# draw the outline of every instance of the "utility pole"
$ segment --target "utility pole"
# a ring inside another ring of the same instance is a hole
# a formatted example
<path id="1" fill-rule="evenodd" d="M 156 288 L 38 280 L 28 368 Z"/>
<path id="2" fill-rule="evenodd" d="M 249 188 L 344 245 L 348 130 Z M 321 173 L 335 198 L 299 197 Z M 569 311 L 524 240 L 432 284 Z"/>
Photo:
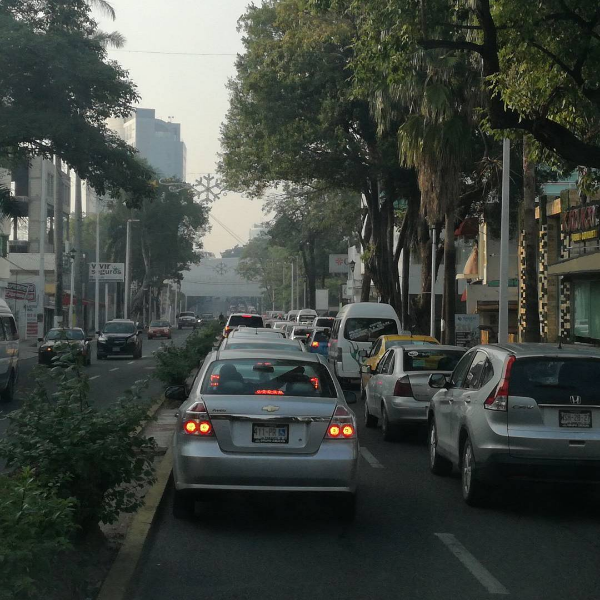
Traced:
<path id="1" fill-rule="evenodd" d="M 55 294 L 54 327 L 64 327 L 63 316 L 63 294 L 64 290 L 63 273 L 63 252 L 64 238 L 63 215 L 63 193 L 61 159 L 55 156 L 54 200 L 54 219 L 55 225 L 54 240 L 55 270 Z"/>
<path id="2" fill-rule="evenodd" d="M 294 260 L 292 257 L 291 262 L 291 282 L 290 307 L 290 311 L 294 311 Z"/>
<path id="3" fill-rule="evenodd" d="M 126 235 L 125 280 L 124 305 L 124 318 L 127 319 L 129 312 L 129 304 L 130 288 L 131 284 L 130 279 L 131 279 L 130 252 L 131 222 L 139 222 L 139 219 L 127 219 Z"/>
<path id="4" fill-rule="evenodd" d="M 510 200 L 509 196 L 510 190 L 510 140 L 506 137 L 503 141 L 503 160 L 502 183 L 501 229 L 500 254 L 500 263 L 499 308 L 498 335 L 498 342 L 505 345 L 508 341 L 508 278 L 509 256 L 509 208 Z"/>
<path id="5" fill-rule="evenodd" d="M 437 244 L 435 227 L 432 227 L 431 233 L 432 247 L 431 281 L 430 327 L 430 336 L 435 338 L 436 332 L 436 295 L 435 290 L 436 276 Z"/>
<path id="6" fill-rule="evenodd" d="M 40 223 L 39 246 L 39 256 L 40 260 L 39 265 L 38 294 L 38 337 L 43 337 L 45 332 L 44 319 L 45 283 L 45 253 L 46 239 L 47 217 L 47 183 L 46 160 L 41 156 L 41 184 L 40 207 Z"/>
<path id="7" fill-rule="evenodd" d="M 99 203 L 97 203 L 96 210 L 96 260 L 95 283 L 95 305 L 94 322 L 96 331 L 100 331 L 99 313 L 100 291 L 100 267 L 99 263 L 100 259 L 100 210 Z"/>
<path id="8" fill-rule="evenodd" d="M 80 177 L 76 174 L 75 181 L 75 214 L 74 243 L 76 251 L 72 267 L 74 271 L 74 288 L 71 292 L 75 294 L 75 321 L 77 325 L 85 330 L 85 324 L 83 321 L 83 285 L 81 251 L 83 247 L 82 242 L 82 183 Z"/>

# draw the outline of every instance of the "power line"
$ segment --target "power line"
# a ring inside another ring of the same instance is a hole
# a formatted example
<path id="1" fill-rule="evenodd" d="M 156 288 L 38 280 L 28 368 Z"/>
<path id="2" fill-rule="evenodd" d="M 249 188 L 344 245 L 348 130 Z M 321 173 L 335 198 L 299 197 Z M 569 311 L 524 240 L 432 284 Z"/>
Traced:
<path id="1" fill-rule="evenodd" d="M 223 223 L 213 215 L 209 214 L 210 218 L 216 222 L 218 224 L 228 233 L 239 243 L 243 245 L 247 242 L 243 240 Z"/>
<path id="2" fill-rule="evenodd" d="M 133 53 L 144 54 L 167 55 L 194 56 L 215 57 L 233 57 L 238 55 L 235 53 L 204 53 L 182 52 L 149 51 L 147 50 L 133 50 L 113 49 L 110 51 L 117 52 Z"/>

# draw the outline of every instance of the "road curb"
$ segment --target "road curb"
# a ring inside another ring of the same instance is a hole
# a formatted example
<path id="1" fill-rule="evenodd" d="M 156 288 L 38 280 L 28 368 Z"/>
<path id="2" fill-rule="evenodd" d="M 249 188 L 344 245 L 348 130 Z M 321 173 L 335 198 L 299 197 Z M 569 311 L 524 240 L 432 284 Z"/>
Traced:
<path id="1" fill-rule="evenodd" d="M 170 477 L 172 464 L 172 450 L 169 446 L 166 452 L 156 469 L 156 481 L 146 495 L 144 504 L 135 515 L 127 531 L 125 539 L 103 583 L 96 600 L 125 600 L 128 589 L 142 553 L 144 545 L 161 502 Z M 164 403 L 165 399 L 161 398 L 148 410 L 148 418 L 152 418 Z"/>

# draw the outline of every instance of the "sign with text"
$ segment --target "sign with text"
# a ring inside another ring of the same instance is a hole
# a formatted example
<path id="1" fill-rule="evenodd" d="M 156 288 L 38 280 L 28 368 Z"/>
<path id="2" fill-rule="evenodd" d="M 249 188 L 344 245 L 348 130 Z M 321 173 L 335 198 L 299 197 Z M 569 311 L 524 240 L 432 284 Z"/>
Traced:
<path id="1" fill-rule="evenodd" d="M 5 299 L 20 300 L 26 300 L 32 303 L 36 303 L 36 286 L 32 283 L 25 283 L 21 284 L 13 282 L 8 282 L 5 294 Z"/>
<path id="2" fill-rule="evenodd" d="M 561 225 L 564 233 L 577 235 L 578 239 L 572 241 L 585 241 L 585 239 L 594 239 L 598 234 L 598 227 L 600 223 L 600 211 L 598 205 L 587 205 L 571 209 L 564 212 L 561 217 Z"/>
<path id="3" fill-rule="evenodd" d="M 97 263 L 91 262 L 89 265 L 89 277 L 92 281 L 96 279 L 96 273 L 99 272 L 99 280 L 103 282 L 124 282 L 124 263 Z"/>
<path id="4" fill-rule="evenodd" d="M 477 314 L 455 314 L 455 326 L 456 344 L 457 346 L 470 347 L 480 344 L 480 332 L 479 328 L 480 322 L 480 316 Z"/>
<path id="5" fill-rule="evenodd" d="M 349 272 L 348 259 L 348 254 L 329 254 L 329 274 L 341 273 L 346 274 Z"/>

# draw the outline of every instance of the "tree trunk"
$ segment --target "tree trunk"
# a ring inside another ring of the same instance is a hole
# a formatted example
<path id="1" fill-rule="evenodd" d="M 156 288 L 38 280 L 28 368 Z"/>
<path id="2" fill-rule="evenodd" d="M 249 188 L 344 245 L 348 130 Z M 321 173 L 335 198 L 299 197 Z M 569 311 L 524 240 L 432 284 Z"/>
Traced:
<path id="1" fill-rule="evenodd" d="M 83 245 L 82 238 L 83 219 L 82 212 L 82 183 L 80 177 L 76 174 L 75 183 L 75 212 L 74 235 L 75 258 L 73 266 L 75 270 L 74 276 L 75 298 L 75 322 L 77 327 L 85 327 L 83 320 L 83 276 L 82 269 L 83 265 L 82 254 Z"/>
<path id="2" fill-rule="evenodd" d="M 315 240 L 311 237 L 308 244 L 308 251 L 309 269 L 307 273 L 308 289 L 308 307 L 312 309 L 316 309 L 316 267 L 315 244 Z"/>
<path id="3" fill-rule="evenodd" d="M 540 330 L 540 322 L 538 298 L 538 265 L 536 248 L 539 236 L 535 216 L 535 200 L 536 190 L 535 163 L 530 160 L 530 140 L 528 135 L 523 135 L 523 219 L 525 264 L 524 275 L 525 315 L 526 324 L 524 333 L 523 341 L 537 343 L 541 341 Z"/>
<path id="4" fill-rule="evenodd" d="M 444 322 L 443 343 L 452 345 L 455 344 L 455 324 L 456 302 L 456 262 L 455 231 L 455 199 L 451 198 L 447 204 L 445 216 L 444 266 L 444 305 L 443 316 Z"/>
<path id="5" fill-rule="evenodd" d="M 61 159 L 55 156 L 55 161 L 56 171 L 54 181 L 54 242 L 55 264 L 55 323 L 59 326 L 64 326 L 63 317 L 63 249 L 64 239 L 63 216 L 63 199 L 62 178 Z"/>
<path id="6" fill-rule="evenodd" d="M 361 302 L 369 302 L 370 298 L 371 283 L 372 281 L 371 275 L 368 269 L 365 268 L 365 272 L 363 276 L 361 287 Z"/>
<path id="7" fill-rule="evenodd" d="M 402 255 L 402 267 L 403 277 L 401 281 L 401 300 L 402 304 L 401 317 L 402 325 L 405 330 L 410 329 L 409 322 L 410 324 L 409 307 L 409 286 L 410 268 L 411 246 L 410 241 L 406 238 Z"/>

